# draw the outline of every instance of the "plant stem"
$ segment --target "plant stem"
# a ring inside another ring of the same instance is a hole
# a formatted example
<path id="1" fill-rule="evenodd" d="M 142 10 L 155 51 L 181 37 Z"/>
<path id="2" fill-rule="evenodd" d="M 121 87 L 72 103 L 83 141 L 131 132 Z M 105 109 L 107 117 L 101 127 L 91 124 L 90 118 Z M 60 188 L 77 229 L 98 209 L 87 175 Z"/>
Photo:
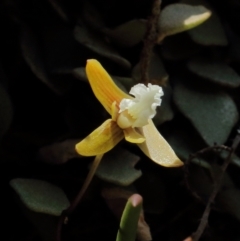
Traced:
<path id="1" fill-rule="evenodd" d="M 201 202 L 206 203 L 206 202 L 202 200 L 202 198 L 198 195 L 197 191 L 192 188 L 188 181 L 189 171 L 189 166 L 192 160 L 200 155 L 202 155 L 210 151 L 215 151 L 224 150 L 230 152 L 231 150 L 231 148 L 227 146 L 223 145 L 215 145 L 213 146 L 207 147 L 198 151 L 195 153 L 190 155 L 188 159 L 186 161 L 184 167 L 184 173 L 185 183 L 188 189 L 195 198 Z"/>
<path id="2" fill-rule="evenodd" d="M 155 46 L 157 37 L 157 25 L 158 19 L 160 15 L 160 10 L 161 0 L 153 0 L 152 11 L 152 13 L 147 22 L 147 29 L 146 36 L 144 40 L 144 45 L 142 51 L 140 60 L 141 76 L 141 82 L 146 84 L 146 86 L 149 82 L 149 73 L 148 75 L 151 57 L 153 48 Z"/>
<path id="3" fill-rule="evenodd" d="M 67 209 L 68 213 L 68 214 L 73 212 L 81 200 L 87 189 L 92 180 L 93 177 L 98 167 L 103 156 L 104 155 L 97 155 L 94 160 L 91 166 L 90 170 L 88 174 L 80 191 L 74 200 L 69 208 Z"/>
<path id="4" fill-rule="evenodd" d="M 87 176 L 81 189 L 78 194 L 73 201 L 69 207 L 69 208 L 63 211 L 62 214 L 59 219 L 57 228 L 56 237 L 56 241 L 61 241 L 61 237 L 62 227 L 63 223 L 67 223 L 68 219 L 68 217 L 76 208 L 80 202 L 82 198 L 90 184 L 103 156 L 103 154 L 101 155 L 97 155 L 94 160 L 92 164 L 89 172 Z"/>
<path id="5" fill-rule="evenodd" d="M 213 191 L 209 199 L 206 207 L 202 216 L 201 221 L 196 231 L 192 236 L 194 241 L 198 241 L 202 235 L 208 223 L 208 218 L 211 210 L 211 206 L 213 203 L 221 187 L 222 181 L 226 170 L 231 161 L 232 156 L 238 146 L 240 142 L 240 133 L 238 130 L 238 133 L 235 138 L 231 147 L 231 149 L 229 152 L 229 154 L 222 166 L 222 171 L 218 178 L 218 179 L 215 184 Z"/>
<path id="6" fill-rule="evenodd" d="M 138 194 L 133 194 L 128 200 L 128 201 L 125 207 L 122 215 L 119 229 L 117 235 L 116 241 L 135 241 L 136 237 L 137 230 L 139 218 L 140 214 L 142 210 L 142 197 Z"/>

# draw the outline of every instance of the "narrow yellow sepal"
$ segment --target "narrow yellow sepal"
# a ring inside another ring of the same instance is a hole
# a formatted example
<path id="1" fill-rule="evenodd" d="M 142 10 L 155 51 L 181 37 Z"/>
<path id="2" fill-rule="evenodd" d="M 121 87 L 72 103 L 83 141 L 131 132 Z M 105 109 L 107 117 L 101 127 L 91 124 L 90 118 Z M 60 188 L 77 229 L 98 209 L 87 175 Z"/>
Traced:
<path id="1" fill-rule="evenodd" d="M 94 59 L 89 59 L 91 60 L 87 60 L 86 71 L 87 76 L 92 89 L 96 97 L 104 107 L 107 111 L 110 115 L 111 114 L 111 110 L 112 104 L 115 100 L 117 106 L 119 106 L 119 104 L 123 98 L 127 98 L 131 99 L 132 97 L 127 94 L 120 89 L 113 81 L 112 79 L 106 71 L 98 61 Z"/>
<path id="2" fill-rule="evenodd" d="M 124 135 L 122 129 L 120 129 L 116 123 L 116 122 L 111 119 L 108 119 L 100 126 L 96 129 L 79 143 L 75 146 L 76 150 L 80 155 L 85 156 L 94 156 L 99 155 L 105 153 L 109 151 L 114 147 L 123 139 Z"/>
<path id="3" fill-rule="evenodd" d="M 144 136 L 143 136 L 139 133 L 133 128 L 129 127 L 131 128 L 128 128 L 123 130 L 126 142 L 127 141 L 133 143 L 143 143 L 145 140 Z"/>
<path id="4" fill-rule="evenodd" d="M 160 165 L 167 167 L 178 167 L 183 165 L 183 162 L 178 158 L 173 150 L 166 140 L 163 138 L 153 123 L 152 120 L 149 120 L 149 124 L 141 128 L 139 128 L 142 134 L 145 138 L 146 139 L 144 143 L 138 144 L 138 145 L 143 152 L 153 161 Z"/>

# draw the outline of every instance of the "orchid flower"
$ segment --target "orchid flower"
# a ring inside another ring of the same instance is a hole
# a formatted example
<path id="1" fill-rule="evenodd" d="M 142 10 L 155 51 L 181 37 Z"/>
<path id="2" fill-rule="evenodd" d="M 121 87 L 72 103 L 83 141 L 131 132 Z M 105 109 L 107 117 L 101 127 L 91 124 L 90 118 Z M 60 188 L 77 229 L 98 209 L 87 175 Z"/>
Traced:
<path id="1" fill-rule="evenodd" d="M 156 113 L 156 107 L 161 105 L 161 97 L 163 94 L 162 88 L 157 85 L 148 84 L 148 87 L 143 84 L 138 84 L 132 87 L 130 91 L 130 96 L 117 87 L 107 72 L 97 60 L 91 59 L 87 61 L 86 72 L 91 87 L 96 97 L 111 116 L 111 118 L 106 120 L 103 124 L 96 129 L 89 135 L 76 145 L 76 150 L 80 155 L 87 156 L 94 156 L 101 155 L 109 151 L 121 141 L 125 137 L 126 141 L 137 144 L 140 148 L 151 160 L 160 165 L 167 167 L 177 167 L 183 165 L 170 146 L 167 142 L 161 135 L 153 123 L 152 120 Z"/>

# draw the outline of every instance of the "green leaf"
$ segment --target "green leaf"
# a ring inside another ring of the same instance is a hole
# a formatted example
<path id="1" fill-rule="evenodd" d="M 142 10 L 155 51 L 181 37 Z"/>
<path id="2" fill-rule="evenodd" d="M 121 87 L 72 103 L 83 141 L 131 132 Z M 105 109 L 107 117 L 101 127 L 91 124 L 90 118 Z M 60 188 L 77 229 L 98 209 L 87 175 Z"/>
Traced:
<path id="1" fill-rule="evenodd" d="M 140 170 L 136 170 L 134 167 L 139 160 L 140 158 L 137 156 L 131 153 L 126 150 L 119 147 L 117 147 L 105 154 L 96 172 L 96 176 L 97 176 L 103 180 L 112 183 L 123 186 L 128 186 L 141 176 L 142 172 Z"/>
<path id="2" fill-rule="evenodd" d="M 59 95 L 63 95 L 66 91 L 70 89 L 72 85 L 71 81 L 61 80 L 60 82 L 59 77 L 56 81 L 48 72 L 48 69 L 52 69 L 50 70 L 66 67 L 66 63 L 70 62 L 68 58 L 66 61 L 66 54 L 70 55 L 69 44 L 75 50 L 71 52 L 77 52 L 72 43 L 68 39 L 75 40 L 68 37 L 69 39 L 62 38 L 63 34 L 65 36 L 69 36 L 69 30 L 60 25 L 55 24 L 54 27 L 49 24 L 44 28 L 40 34 L 42 38 L 40 38 L 43 42 L 43 43 L 39 41 L 38 35 L 31 29 L 24 25 L 23 25 L 21 30 L 20 41 L 22 53 L 25 60 L 28 65 L 37 78 L 39 79 L 54 92 Z M 44 52 L 42 49 L 42 43 L 44 46 Z M 71 58 L 71 63 L 74 62 Z M 76 47 L 77 42 L 75 42 Z M 73 58 L 73 55 L 70 56 Z M 67 47 L 67 43 L 69 42 Z"/>
<path id="3" fill-rule="evenodd" d="M 170 36 L 164 40 L 161 47 L 161 51 L 163 58 L 167 59 L 168 60 L 176 60 L 176 61 L 180 60 L 187 59 L 193 55 L 194 55 L 200 51 L 201 51 L 202 48 L 203 47 L 193 42 L 190 38 L 186 33 L 181 33 L 181 34 Z"/>
<path id="4" fill-rule="evenodd" d="M 190 120 L 205 142 L 209 145 L 213 145 L 214 143 L 223 144 L 227 140 L 230 133 L 232 129 L 238 120 L 239 115 L 238 114 L 237 108 L 230 96 L 224 93 L 217 92 L 197 89 L 191 88 L 186 85 L 177 82 L 174 91 L 174 101 L 177 106 L 182 113 L 184 115 Z"/>
<path id="5" fill-rule="evenodd" d="M 159 38 L 159 42 L 167 36 L 175 34 L 194 28 L 199 25 L 201 24 L 205 21 L 210 17 L 211 13 L 208 9 L 203 6 L 193 6 L 185 4 L 177 3 L 175 4 L 171 4 L 165 7 L 161 12 L 158 24 L 159 32 L 160 33 Z"/>
<path id="6" fill-rule="evenodd" d="M 131 66 L 130 62 L 124 58 L 120 56 L 118 52 L 108 43 L 104 40 L 99 33 L 97 34 L 92 31 L 91 31 L 82 25 L 79 25 L 75 27 L 74 32 L 75 39 L 84 46 L 103 57 L 107 58 L 127 69 L 129 69 Z"/>
<path id="7" fill-rule="evenodd" d="M 40 159 L 41 160 L 47 163 L 56 165 L 57 164 L 61 164 L 65 163 L 71 159 L 75 158 L 79 158 L 83 157 L 81 156 L 76 152 L 75 147 L 76 143 L 77 143 L 81 140 L 79 139 L 68 139 L 62 142 L 58 142 L 51 144 L 47 146 L 41 147 L 39 150 L 38 156 Z"/>
<path id="8" fill-rule="evenodd" d="M 42 26 L 40 30 L 40 39 L 43 40 L 39 43 L 43 46 L 43 52 L 40 48 L 40 55 L 44 54 L 43 59 L 46 66 L 50 73 L 60 72 L 75 68 L 86 63 L 87 54 L 85 50 L 83 54 L 84 48 L 74 39 L 72 27 L 62 22 L 53 21 L 49 21 L 47 25 Z M 65 79 L 64 84 L 66 85 L 72 82 L 68 79 Z M 59 84 L 59 78 L 54 83 L 55 85 Z"/>
<path id="9" fill-rule="evenodd" d="M 105 23 L 104 22 L 103 16 L 97 7 L 89 1 L 84 1 L 84 6 L 83 4 L 81 15 L 80 17 L 84 19 L 84 23 L 85 21 L 89 27 L 90 26 L 92 28 L 97 30 L 97 31 L 101 30 L 105 27 Z"/>
<path id="10" fill-rule="evenodd" d="M 124 77 L 112 76 L 112 78 L 116 85 L 122 90 L 127 93 L 128 93 L 128 92 L 125 87 L 125 85 L 123 85 L 122 81 L 125 83 L 127 83 L 128 79 L 131 84 L 132 80 L 129 78 L 125 78 L 124 80 Z"/>
<path id="11" fill-rule="evenodd" d="M 168 82 L 165 86 L 162 86 L 164 94 L 164 95 L 162 98 L 162 102 L 160 107 L 157 107 L 157 112 L 153 120 L 156 126 L 159 125 L 163 124 L 164 122 L 172 120 L 174 116 L 174 113 L 171 105 L 172 97 L 172 89 Z"/>
<path id="12" fill-rule="evenodd" d="M 213 14 L 211 18 L 201 26 L 195 29 L 193 29 L 189 31 L 189 35 L 191 36 L 192 40 L 199 44 L 206 45 L 211 45 L 224 46 L 228 45 L 228 41 L 225 34 L 218 17 L 216 14 Z"/>
<path id="13" fill-rule="evenodd" d="M 62 189 L 54 185 L 42 180 L 30 179 L 17 178 L 10 181 L 10 185 L 15 191 L 19 196 L 20 199 L 27 208 L 35 212 L 56 216 L 60 216 L 63 210 L 67 209 L 70 205 L 68 199 Z"/>
<path id="14" fill-rule="evenodd" d="M 195 142 L 191 141 L 192 135 L 191 137 L 191 133 L 178 131 L 175 130 L 173 135 L 170 135 L 167 139 L 167 140 L 169 143 L 181 160 L 186 161 L 192 153 L 197 152 L 195 151 L 199 150 L 194 147 Z"/>
<path id="15" fill-rule="evenodd" d="M 141 196 L 137 194 L 133 194 L 128 200 L 122 215 L 119 229 L 117 235 L 116 241 L 135 241 L 136 237 L 138 223 L 140 215 L 142 208 L 142 201 L 143 201 Z"/>
<path id="16" fill-rule="evenodd" d="M 232 154 L 231 160 L 231 164 L 236 165 L 234 166 L 240 167 L 240 157 L 238 156 L 234 153 L 235 154 Z M 229 151 L 222 150 L 220 154 L 219 155 L 221 159 L 226 160 L 227 156 L 228 158 L 229 152 Z"/>
<path id="17" fill-rule="evenodd" d="M 125 87 L 125 92 L 127 92 L 127 94 L 130 90 L 135 84 L 134 80 L 133 79 L 129 77 L 113 76 L 112 75 L 114 82 L 115 80 L 115 82 L 119 87 L 119 84 L 117 83 L 119 83 L 123 86 Z"/>
<path id="18" fill-rule="evenodd" d="M 131 47 L 137 44 L 141 41 L 142 41 L 146 33 L 146 20 L 142 19 L 136 19 L 122 24 L 113 29 L 104 29 L 103 32 L 109 37 L 110 37 L 113 42 L 121 46 L 126 47 Z"/>
<path id="19" fill-rule="evenodd" d="M 88 82 L 87 76 L 86 74 L 85 67 L 80 67 L 78 68 L 74 68 L 72 71 L 73 76 L 82 81 Z"/>
<path id="20" fill-rule="evenodd" d="M 189 69 L 191 71 L 198 76 L 217 84 L 227 87 L 232 88 L 236 88 L 240 86 L 240 77 L 233 69 L 223 62 L 215 61 L 214 62 L 210 60 L 206 59 L 195 59 L 188 62 L 187 66 Z"/>
<path id="21" fill-rule="evenodd" d="M 225 33 L 220 20 L 217 14 L 216 13 L 205 0 L 182 0 L 182 2 L 195 6 L 200 4 L 211 10 L 212 14 L 210 18 L 205 22 L 201 25 L 196 28 L 190 30 L 188 33 L 192 39 L 194 41 L 199 44 L 204 45 L 209 45 L 226 46 L 228 43 L 228 41 Z"/>
<path id="22" fill-rule="evenodd" d="M 52 90 L 58 94 L 60 94 L 59 90 L 55 88 L 50 79 L 46 70 L 46 68 L 43 62 L 43 57 L 41 53 L 40 54 L 39 44 L 37 38 L 31 30 L 25 26 L 23 26 L 20 37 L 20 41 L 22 53 L 25 60 L 34 74 L 45 84 Z"/>
<path id="23" fill-rule="evenodd" d="M 0 83 L 0 141 L 6 132 L 9 128 L 12 120 L 13 114 L 12 106 L 10 98 L 7 92 L 4 87 Z"/>

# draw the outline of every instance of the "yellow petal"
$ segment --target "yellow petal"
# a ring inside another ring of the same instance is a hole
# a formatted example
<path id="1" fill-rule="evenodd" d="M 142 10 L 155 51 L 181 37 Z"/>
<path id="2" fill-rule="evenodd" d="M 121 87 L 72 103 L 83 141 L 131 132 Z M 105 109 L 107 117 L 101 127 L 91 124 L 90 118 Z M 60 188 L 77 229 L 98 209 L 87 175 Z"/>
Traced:
<path id="1" fill-rule="evenodd" d="M 143 143 L 145 140 L 144 136 L 143 136 L 139 133 L 133 128 L 129 127 L 131 128 L 128 128 L 123 130 L 125 137 L 126 141 L 133 143 Z"/>
<path id="2" fill-rule="evenodd" d="M 110 150 L 122 140 L 124 136 L 123 132 L 113 120 L 109 119 L 106 121 L 89 135 L 79 143 L 75 145 L 76 150 L 80 155 L 87 156 L 94 156 L 102 154 L 107 152 Z"/>
<path id="3" fill-rule="evenodd" d="M 118 88 L 109 75 L 106 71 L 98 61 L 94 59 L 89 59 L 91 60 L 87 60 L 86 71 L 86 73 L 92 89 L 96 97 L 108 112 L 110 115 L 111 113 L 111 107 L 113 102 L 116 101 L 116 105 L 119 106 L 119 104 L 123 98 L 128 98 L 132 99 L 132 97 L 127 94 L 120 89 Z"/>
<path id="4" fill-rule="evenodd" d="M 116 104 L 116 102 L 115 100 L 112 104 L 111 109 L 111 116 L 113 121 L 117 121 L 118 113 L 119 110 Z"/>
<path id="5" fill-rule="evenodd" d="M 142 143 L 138 145 L 143 152 L 152 160 L 158 164 L 167 167 L 175 167 L 182 166 L 183 162 L 178 158 L 173 150 L 166 140 L 163 138 L 153 123 L 152 120 L 149 120 L 149 124 L 141 128 L 139 128 L 146 140 Z"/>

